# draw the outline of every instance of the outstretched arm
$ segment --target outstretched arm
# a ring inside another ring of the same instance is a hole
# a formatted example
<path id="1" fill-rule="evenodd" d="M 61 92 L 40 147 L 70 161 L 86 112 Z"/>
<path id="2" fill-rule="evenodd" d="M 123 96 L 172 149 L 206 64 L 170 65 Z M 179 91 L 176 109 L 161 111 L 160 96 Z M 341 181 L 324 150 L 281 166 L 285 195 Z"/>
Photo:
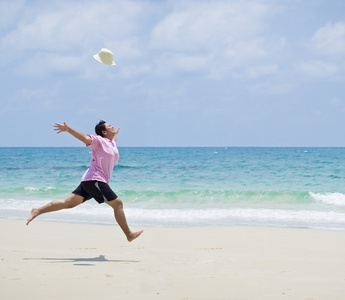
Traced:
<path id="1" fill-rule="evenodd" d="M 92 142 L 92 140 L 90 136 L 86 135 L 83 133 L 77 131 L 70 127 L 64 122 L 64 124 L 55 123 L 54 127 L 56 128 L 54 130 L 58 132 L 56 133 L 66 132 L 70 133 L 73 136 L 81 141 L 87 145 L 90 145 Z"/>

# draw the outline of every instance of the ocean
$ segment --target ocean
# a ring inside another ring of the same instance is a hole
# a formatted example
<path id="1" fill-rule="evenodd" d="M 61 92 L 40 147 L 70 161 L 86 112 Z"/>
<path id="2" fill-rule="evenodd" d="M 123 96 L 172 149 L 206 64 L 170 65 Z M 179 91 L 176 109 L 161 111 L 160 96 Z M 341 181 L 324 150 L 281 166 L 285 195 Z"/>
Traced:
<path id="1" fill-rule="evenodd" d="M 221 147 L 161 148 L 119 147 L 120 159 L 114 169 L 110 186 L 122 200 L 127 218 L 130 227 L 161 226 L 252 226 L 291 227 L 332 230 L 345 230 L 345 148 L 261 148 Z M 91 160 L 91 151 L 88 147 L 19 148 L 0 148 L 1 169 L 0 167 L 0 218 L 17 219 L 26 219 L 32 207 L 39 207 L 55 199 L 62 199 L 69 195 L 78 185 Z M 112 209 L 105 204 L 100 205 L 94 200 L 90 200 L 76 208 L 40 215 L 37 220 L 111 225 L 115 223 Z"/>

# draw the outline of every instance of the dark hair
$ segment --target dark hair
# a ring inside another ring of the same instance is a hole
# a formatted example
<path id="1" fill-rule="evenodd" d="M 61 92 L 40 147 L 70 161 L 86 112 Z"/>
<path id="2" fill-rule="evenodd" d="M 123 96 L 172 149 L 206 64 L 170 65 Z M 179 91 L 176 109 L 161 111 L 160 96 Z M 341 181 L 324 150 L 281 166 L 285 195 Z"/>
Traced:
<path id="1" fill-rule="evenodd" d="M 95 132 L 96 134 L 102 136 L 103 138 L 103 134 L 102 132 L 106 130 L 105 125 L 104 125 L 106 122 L 102 120 L 96 125 L 95 130 Z"/>

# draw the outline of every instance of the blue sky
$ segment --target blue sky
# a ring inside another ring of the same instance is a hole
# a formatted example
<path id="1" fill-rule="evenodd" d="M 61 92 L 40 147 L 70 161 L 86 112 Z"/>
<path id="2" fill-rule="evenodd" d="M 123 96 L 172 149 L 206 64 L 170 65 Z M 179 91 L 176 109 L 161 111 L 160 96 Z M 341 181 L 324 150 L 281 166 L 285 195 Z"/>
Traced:
<path id="1" fill-rule="evenodd" d="M 332 0 L 276 1 L 263 0 L 247 1 L 194 1 L 190 0 L 152 1 L 106 1 L 45 1 L 1 0 L 0 5 L 0 71 L 1 102 L 0 111 L 1 138 L 0 146 L 82 146 L 68 134 L 56 135 L 52 127 L 55 122 L 65 122 L 79 131 L 93 134 L 95 124 L 101 119 L 120 128 L 118 146 L 345 146 L 345 2 Z M 103 47 L 113 50 L 116 67 L 101 64 L 92 58 Z"/>

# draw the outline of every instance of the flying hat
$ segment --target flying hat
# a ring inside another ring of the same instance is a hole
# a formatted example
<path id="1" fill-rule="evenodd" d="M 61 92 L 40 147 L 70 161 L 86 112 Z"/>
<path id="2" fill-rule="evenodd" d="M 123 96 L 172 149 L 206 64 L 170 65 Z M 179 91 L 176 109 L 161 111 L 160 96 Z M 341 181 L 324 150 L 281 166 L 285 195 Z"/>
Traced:
<path id="1" fill-rule="evenodd" d="M 93 57 L 98 61 L 104 64 L 114 66 L 116 65 L 113 59 L 113 53 L 109 50 L 105 48 L 102 48 L 99 53 L 94 55 Z"/>

